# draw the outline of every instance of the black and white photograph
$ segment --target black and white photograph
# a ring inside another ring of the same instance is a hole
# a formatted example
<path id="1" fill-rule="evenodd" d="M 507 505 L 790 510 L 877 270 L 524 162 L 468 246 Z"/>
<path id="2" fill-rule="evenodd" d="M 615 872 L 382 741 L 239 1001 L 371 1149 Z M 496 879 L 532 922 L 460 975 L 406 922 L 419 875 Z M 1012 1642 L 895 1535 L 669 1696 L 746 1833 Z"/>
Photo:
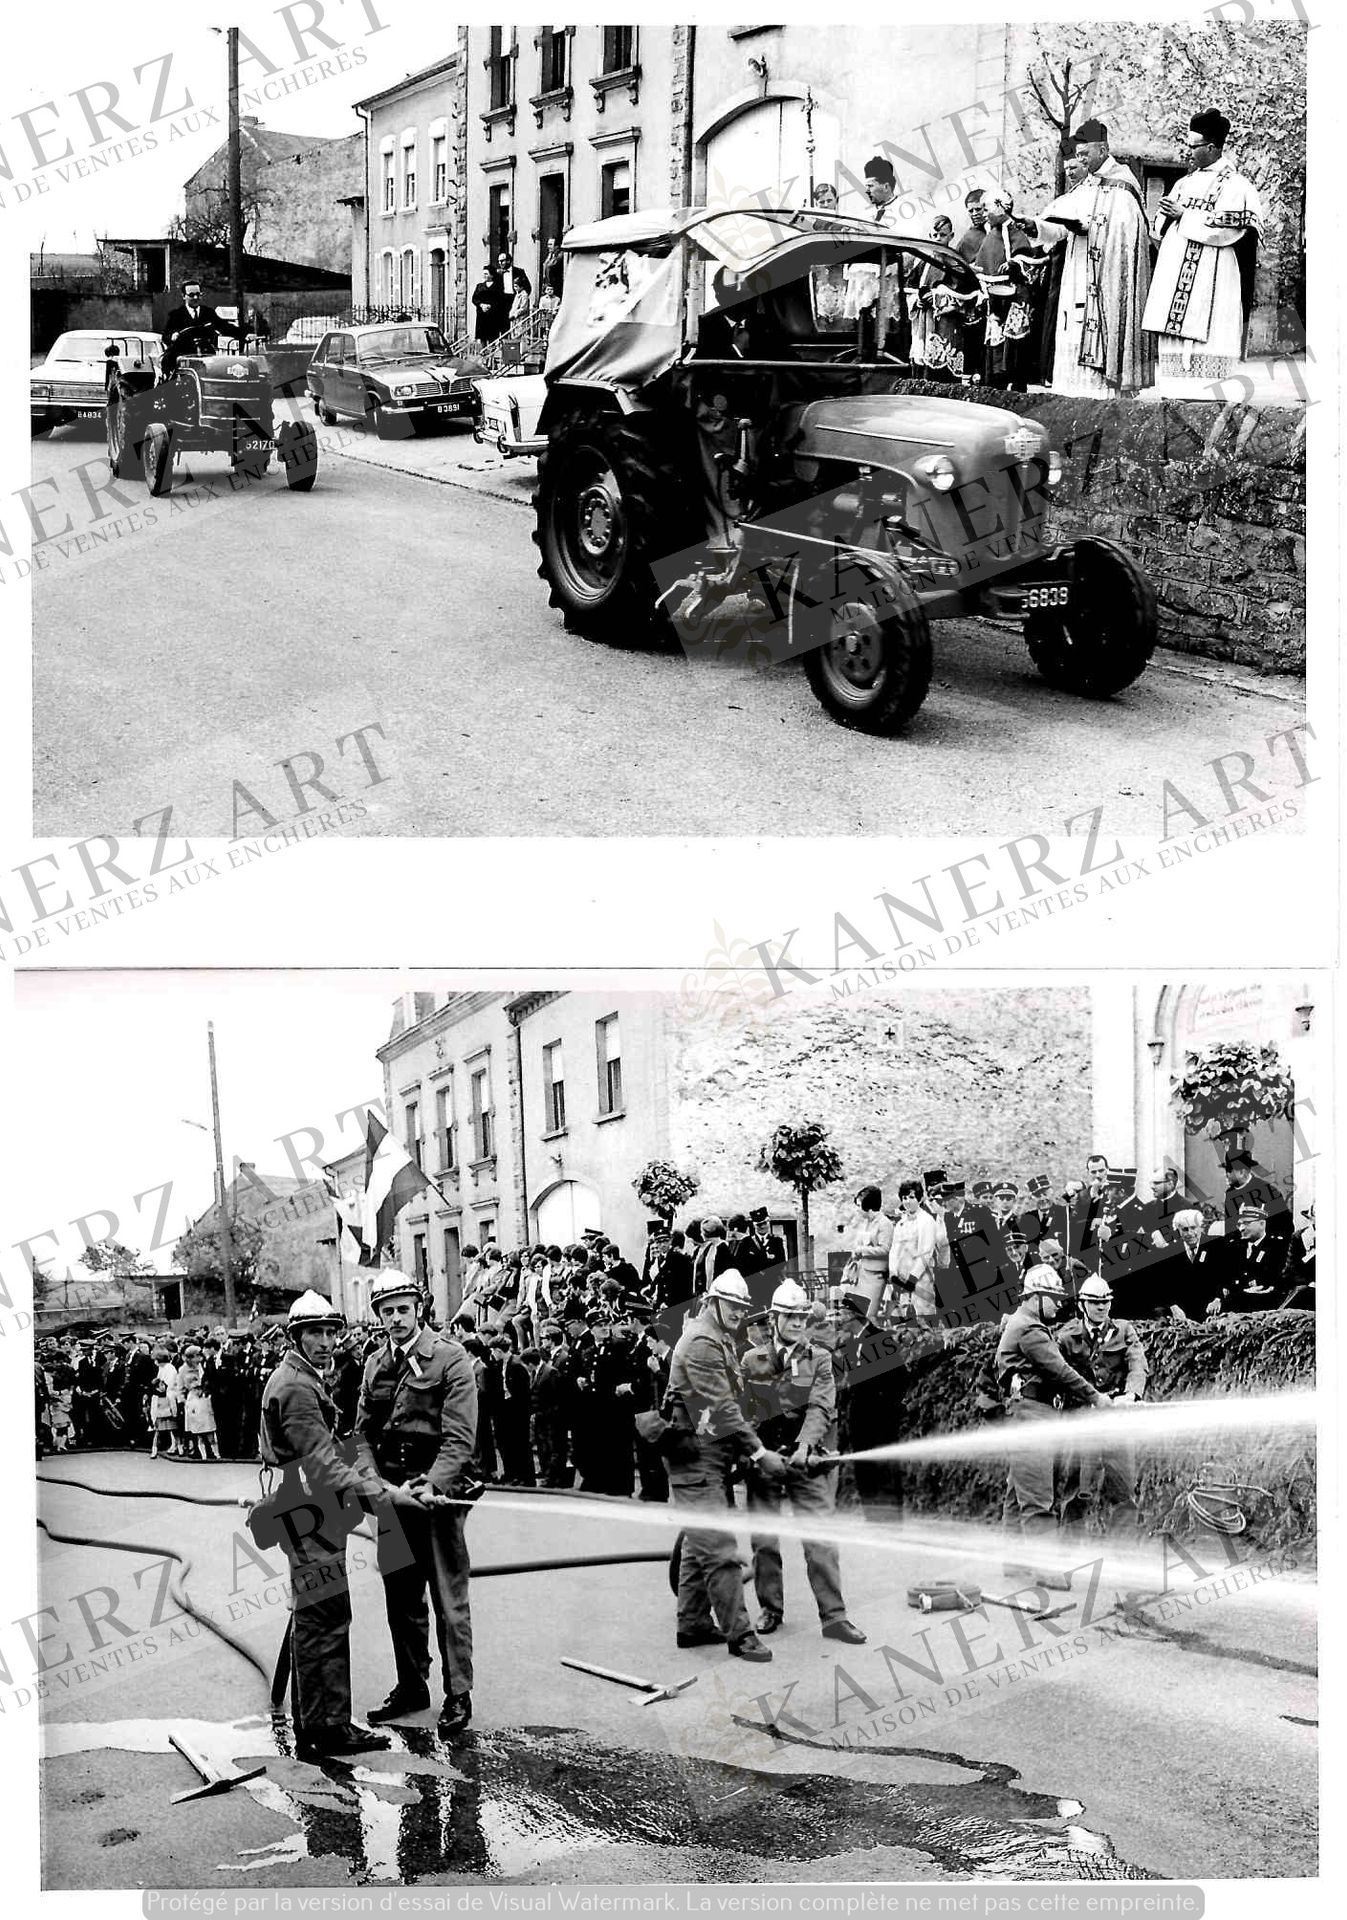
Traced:
<path id="1" fill-rule="evenodd" d="M 874 1883 L 1301 1881 L 1317 1874 L 1316 1173 L 1330 1163 L 1327 983 L 1295 976 L 1001 978 L 880 996 L 723 1004 L 615 980 L 140 971 L 24 973 L 16 989 L 30 1143 L 11 1169 L 31 1222 L 39 1587 L 36 1614 L 5 1630 L 3 1711 L 40 1728 L 42 1886 L 55 1889 L 349 1889 Z"/>
<path id="2" fill-rule="evenodd" d="M 38 836 L 149 835 L 167 805 L 180 832 L 224 838 L 322 809 L 321 835 L 484 836 L 970 834 L 1021 832 L 1105 801 L 1115 831 L 1163 838 L 1166 800 L 1221 757 L 1263 796 L 1267 830 L 1300 834 L 1306 645 L 1306 420 L 1324 371 L 1308 343 L 1306 78 L 1316 28 L 1299 7 L 1223 5 L 1165 19 L 586 26 L 457 25 L 409 0 L 313 0 L 220 23 L 152 8 L 133 50 L 115 12 L 49 44 L 26 77 L 0 200 L 31 232 L 31 557 L 0 560 L 6 581 L 32 577 L 33 820 Z M 374 747 L 398 757 L 398 779 L 368 793 Z"/>

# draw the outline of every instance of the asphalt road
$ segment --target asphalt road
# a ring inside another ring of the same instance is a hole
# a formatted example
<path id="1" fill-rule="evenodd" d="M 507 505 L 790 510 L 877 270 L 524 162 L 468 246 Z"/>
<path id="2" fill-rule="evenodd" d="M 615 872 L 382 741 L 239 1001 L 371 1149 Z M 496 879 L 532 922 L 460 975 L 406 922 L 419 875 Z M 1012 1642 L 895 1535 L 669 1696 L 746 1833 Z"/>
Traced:
<path id="1" fill-rule="evenodd" d="M 1112 828 L 1160 837 L 1164 781 L 1216 809 L 1212 760 L 1242 748 L 1255 756 L 1261 788 L 1274 797 L 1297 786 L 1293 762 L 1260 744 L 1301 717 L 1294 682 L 1255 686 L 1210 664 L 1164 654 L 1136 687 L 1102 706 L 1052 692 L 1035 677 L 1017 634 L 977 620 L 939 624 L 935 685 L 904 738 L 877 742 L 833 724 L 796 670 L 689 661 L 682 653 L 605 647 L 565 633 L 536 574 L 530 512 L 507 500 L 361 461 L 360 435 L 327 434 L 316 490 L 290 496 L 277 474 L 233 492 L 223 456 L 205 457 L 169 500 L 150 501 L 138 479 L 112 490 L 94 429 L 75 425 L 34 444 L 34 507 L 44 534 L 35 578 L 34 731 L 35 832 L 61 837 L 119 832 L 171 801 L 177 831 L 228 836 L 295 811 L 278 764 L 288 757 L 304 775 L 321 756 L 327 790 L 365 805 L 343 831 L 408 835 L 849 835 L 1054 833 L 1084 808 L 1104 804 Z M 356 743 L 337 739 L 376 722 L 379 782 L 371 789 Z"/>
<path id="2" fill-rule="evenodd" d="M 849 1649 L 820 1639 L 797 1547 L 785 1546 L 787 1618 L 770 1666 L 748 1667 L 716 1649 L 678 1652 L 663 1564 L 516 1573 L 474 1580 L 475 1722 L 466 1739 L 439 1742 L 431 1709 L 395 1731 L 394 1747 L 358 1763 L 301 1764 L 269 1718 L 264 1675 L 242 1653 L 186 1619 L 162 1591 L 156 1548 L 187 1555 L 186 1591 L 269 1672 L 286 1618 L 284 1584 L 234 1543 L 229 1508 L 108 1497 L 42 1483 L 38 1513 L 54 1532 L 136 1544 L 138 1551 L 41 1543 L 44 1656 L 42 1836 L 47 1887 L 340 1886 L 375 1883 L 1182 1879 L 1307 1876 L 1316 1873 L 1317 1725 L 1313 1578 L 1300 1572 L 1256 1591 L 1216 1593 L 1168 1626 L 1151 1611 L 1122 1621 L 1104 1588 L 1091 1600 L 1081 1579 L 1051 1624 L 991 1606 L 965 1616 L 919 1614 L 904 1604 L 907 1584 L 949 1574 L 1004 1595 L 998 1542 L 969 1529 L 955 1550 L 931 1545 L 931 1520 L 856 1528 L 841 1557 L 849 1610 L 870 1641 Z M 469 1522 L 476 1568 L 664 1547 L 670 1539 L 668 1510 L 626 1505 L 585 1520 L 566 1502 L 489 1493 Z M 54 1479 L 218 1497 L 256 1491 L 251 1467 L 176 1465 L 123 1455 L 76 1456 L 41 1465 Z M 392 1673 L 377 1577 L 360 1536 L 351 1543 L 354 1693 L 358 1712 L 382 1698 Z M 196 1779 L 167 1739 L 170 1728 L 226 1770 L 264 1764 L 266 1774 L 222 1795 L 173 1804 Z M 690 1688 L 660 1706 L 560 1665 L 563 1654 Z M 1234 1578 L 1218 1543 L 1194 1544 L 1204 1569 Z"/>

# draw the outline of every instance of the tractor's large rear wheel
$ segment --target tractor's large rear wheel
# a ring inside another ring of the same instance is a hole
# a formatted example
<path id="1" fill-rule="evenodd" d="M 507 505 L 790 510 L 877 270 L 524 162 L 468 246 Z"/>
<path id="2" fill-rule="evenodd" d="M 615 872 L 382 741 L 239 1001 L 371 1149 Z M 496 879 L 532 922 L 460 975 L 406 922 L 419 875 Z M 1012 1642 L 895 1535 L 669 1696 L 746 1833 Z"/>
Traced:
<path id="1" fill-rule="evenodd" d="M 148 426 L 141 443 L 141 459 L 143 476 L 150 494 L 155 496 L 166 495 L 171 491 L 173 482 L 173 453 L 169 427 L 161 421 L 153 421 Z"/>
<path id="2" fill-rule="evenodd" d="M 797 563 L 790 580 L 789 630 L 791 656 L 802 655 L 805 674 L 816 697 L 834 719 L 858 730 L 886 737 L 898 733 L 918 711 L 929 689 L 933 663 L 929 624 L 925 609 L 899 570 L 876 554 L 856 553 L 827 561 L 805 573 Z"/>
<path id="3" fill-rule="evenodd" d="M 550 603 L 562 612 L 567 626 L 593 638 L 622 643 L 652 634 L 674 638 L 670 591 L 691 569 L 688 553 L 699 547 L 705 533 L 696 511 L 701 489 L 689 462 L 681 461 L 666 418 L 658 435 L 648 422 L 605 412 L 584 412 L 558 424 L 541 456 L 534 537 L 542 559 L 538 572 L 550 587 Z"/>
<path id="4" fill-rule="evenodd" d="M 1083 536 L 1074 545 L 1074 572 L 1067 607 L 1060 612 L 1042 611 L 1030 614 L 1025 623 L 1026 646 L 1041 676 L 1053 687 L 1089 698 L 1105 699 L 1133 683 L 1143 672 L 1156 646 L 1158 617 L 1155 588 L 1121 545 L 1109 540 Z"/>

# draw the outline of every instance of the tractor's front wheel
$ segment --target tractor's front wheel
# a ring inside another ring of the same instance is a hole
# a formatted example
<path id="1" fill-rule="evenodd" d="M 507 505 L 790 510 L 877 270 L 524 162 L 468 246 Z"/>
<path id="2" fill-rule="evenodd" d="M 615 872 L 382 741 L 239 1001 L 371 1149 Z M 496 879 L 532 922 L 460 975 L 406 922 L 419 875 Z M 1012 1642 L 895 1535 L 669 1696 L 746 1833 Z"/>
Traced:
<path id="1" fill-rule="evenodd" d="M 1026 646 L 1040 674 L 1051 686 L 1088 698 L 1102 699 L 1112 696 L 1138 679 L 1151 658 L 1157 639 L 1157 602 L 1153 585 L 1121 545 L 1108 540 L 1085 536 L 1075 543 L 1073 579 L 1066 608 L 1058 612 L 1041 611 L 1028 615 L 1025 626 Z"/>
<path id="2" fill-rule="evenodd" d="M 534 538 L 540 553 L 539 574 L 550 587 L 550 603 L 561 611 L 567 626 L 592 638 L 619 643 L 655 634 L 673 637 L 669 592 L 689 569 L 685 556 L 705 537 L 694 510 L 701 493 L 694 473 L 671 445 L 667 424 L 660 439 L 642 421 L 605 412 L 580 414 L 558 425 L 540 458 Z"/>
<path id="3" fill-rule="evenodd" d="M 830 560 L 806 573 L 798 562 L 790 578 L 789 629 L 791 658 L 801 654 L 808 683 L 825 710 L 839 723 L 874 735 L 897 735 L 918 711 L 928 693 L 933 663 L 928 614 L 901 572 L 875 554 L 856 553 Z"/>
<path id="4" fill-rule="evenodd" d="M 278 444 L 288 489 L 294 491 L 309 491 L 314 486 L 317 472 L 318 450 L 317 436 L 312 426 L 302 423 L 287 423 L 280 429 Z"/>
<path id="5" fill-rule="evenodd" d="M 173 481 L 173 453 L 169 428 L 161 421 L 153 421 L 147 428 L 141 444 L 141 464 L 146 485 L 151 495 L 160 496 L 171 492 Z"/>

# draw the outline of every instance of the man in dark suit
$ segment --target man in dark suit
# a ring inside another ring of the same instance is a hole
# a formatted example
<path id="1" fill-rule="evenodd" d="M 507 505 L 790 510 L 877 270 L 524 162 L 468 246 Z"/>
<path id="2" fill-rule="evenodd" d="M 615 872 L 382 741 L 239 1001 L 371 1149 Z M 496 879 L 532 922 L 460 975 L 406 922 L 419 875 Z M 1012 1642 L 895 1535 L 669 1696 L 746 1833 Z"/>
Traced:
<path id="1" fill-rule="evenodd" d="M 659 1233 L 652 1237 L 652 1259 L 647 1290 L 655 1315 L 655 1328 L 671 1347 L 682 1332 L 684 1316 L 691 1304 L 694 1290 L 692 1260 L 684 1250 L 684 1234 L 672 1232 L 661 1223 Z"/>
<path id="2" fill-rule="evenodd" d="M 763 1283 L 766 1265 L 760 1247 L 751 1232 L 748 1215 L 737 1211 L 728 1220 L 728 1245 L 731 1266 L 742 1274 L 748 1285 L 755 1312 L 765 1310 L 769 1303 L 775 1282 Z"/>
<path id="3" fill-rule="evenodd" d="M 1237 1217 L 1237 1236 L 1232 1238 L 1227 1230 L 1221 1276 L 1222 1309 L 1229 1312 L 1252 1312 L 1269 1310 L 1279 1303 L 1286 1253 L 1286 1241 L 1273 1237 L 1269 1230 L 1267 1209 L 1260 1201 L 1250 1200 L 1241 1204 Z"/>
<path id="4" fill-rule="evenodd" d="M 1046 1172 L 1040 1172 L 1030 1177 L 1026 1183 L 1026 1193 L 1029 1204 L 1018 1213 L 1016 1224 L 1027 1240 L 1031 1257 L 1035 1255 L 1041 1240 L 1046 1237 L 1059 1239 L 1064 1246 L 1065 1219 L 1057 1216 L 1064 1215 L 1065 1209 L 1050 1202 L 1051 1178 Z"/>
<path id="5" fill-rule="evenodd" d="M 1109 1282 L 1120 1316 L 1130 1320 L 1149 1313 L 1140 1207 L 1132 1190 L 1135 1180 L 1135 1168 L 1107 1168 L 1102 1181 L 1103 1199 L 1096 1204 L 1086 1230 L 1084 1257 L 1094 1272 Z"/>
<path id="6" fill-rule="evenodd" d="M 1287 1200 L 1273 1184 L 1257 1172 L 1253 1155 L 1243 1148 L 1228 1151 L 1225 1160 L 1228 1182 L 1224 1208 L 1228 1236 L 1234 1236 L 1238 1229 L 1240 1213 L 1246 1204 L 1253 1203 L 1264 1208 L 1268 1236 L 1281 1244 L 1283 1255 L 1291 1237 L 1293 1222 Z"/>
<path id="7" fill-rule="evenodd" d="M 1223 1271 L 1229 1255 L 1225 1240 L 1208 1236 L 1200 1208 L 1182 1208 L 1172 1218 L 1174 1241 L 1168 1252 L 1157 1257 L 1146 1278 L 1152 1311 L 1158 1315 L 1172 1315 L 1176 1309 L 1185 1318 L 1196 1321 L 1206 1317 L 1214 1302 L 1219 1302 Z"/>
<path id="8" fill-rule="evenodd" d="M 944 1270 L 953 1269 L 953 1282 L 936 1282 L 942 1318 L 956 1322 L 975 1320 L 985 1316 L 978 1302 L 990 1313 L 988 1303 L 998 1284 L 997 1240 L 991 1211 L 985 1204 L 968 1201 L 964 1180 L 945 1182 L 944 1238 L 948 1250 L 943 1252 L 941 1240 L 937 1240 L 937 1264 Z"/>
<path id="9" fill-rule="evenodd" d="M 1305 1212 L 1306 1226 L 1295 1234 L 1289 1244 L 1282 1279 L 1287 1291 L 1280 1304 L 1286 1307 L 1294 1307 L 1314 1311 L 1316 1306 L 1316 1237 L 1314 1204 L 1310 1203 Z"/>
<path id="10" fill-rule="evenodd" d="M 218 334 L 224 332 L 240 340 L 244 338 L 243 330 L 236 324 L 223 318 L 211 307 L 202 302 L 200 283 L 188 282 L 183 285 L 184 305 L 170 310 L 162 336 L 164 351 L 160 374 L 166 378 L 175 368 L 181 355 L 193 353 L 211 353 L 215 351 Z"/>
<path id="11" fill-rule="evenodd" d="M 603 1248 L 603 1282 L 615 1281 L 621 1293 L 633 1293 L 640 1287 L 640 1278 L 634 1266 L 623 1257 L 617 1244 L 611 1241 Z"/>

